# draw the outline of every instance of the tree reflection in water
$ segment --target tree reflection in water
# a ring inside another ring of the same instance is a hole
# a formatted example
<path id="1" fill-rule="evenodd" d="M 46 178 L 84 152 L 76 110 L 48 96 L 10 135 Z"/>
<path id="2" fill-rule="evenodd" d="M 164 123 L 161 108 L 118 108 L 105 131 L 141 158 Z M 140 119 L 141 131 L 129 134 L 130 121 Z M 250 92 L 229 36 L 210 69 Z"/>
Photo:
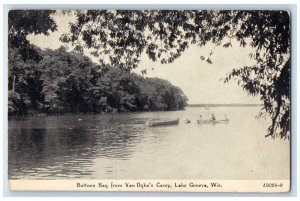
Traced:
<path id="1" fill-rule="evenodd" d="M 135 150 L 135 144 L 140 142 L 139 131 L 142 127 L 133 126 L 125 122 L 119 121 L 112 117 L 102 119 L 102 123 L 96 126 L 91 126 L 90 122 L 84 127 L 77 127 L 81 125 L 75 125 L 71 127 L 62 126 L 62 128 L 56 128 L 52 125 L 45 125 L 49 128 L 20 128 L 23 126 L 10 126 L 9 133 L 9 177 L 14 179 L 32 177 L 42 179 L 47 179 L 63 177 L 79 178 L 83 175 L 92 175 L 94 171 L 87 168 L 93 165 L 93 159 L 97 158 L 118 159 L 127 160 Z M 28 127 L 28 122 L 24 122 L 23 127 Z M 51 124 L 59 124 L 59 120 Z M 30 126 L 34 126 L 31 121 Z"/>

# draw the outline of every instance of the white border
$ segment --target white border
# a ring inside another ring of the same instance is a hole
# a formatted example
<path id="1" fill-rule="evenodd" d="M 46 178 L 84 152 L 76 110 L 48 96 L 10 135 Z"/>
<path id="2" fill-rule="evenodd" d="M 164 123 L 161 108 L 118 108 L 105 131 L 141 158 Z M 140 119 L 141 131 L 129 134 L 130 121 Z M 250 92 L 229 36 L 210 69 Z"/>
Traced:
<path id="1" fill-rule="evenodd" d="M 297 4 L 297 22 L 299 22 L 299 4 L 297 0 L 276 0 L 261 0 L 243 1 L 243 2 L 235 0 L 229 1 L 216 0 L 204 1 L 203 2 L 195 0 L 184 0 L 175 4 L 198 4 L 200 3 L 206 5 L 206 6 L 214 4 L 222 4 L 227 3 L 227 5 L 236 6 L 232 4 L 246 4 L 250 6 L 250 8 L 254 4 L 268 4 L 272 5 L 289 3 L 290 4 Z M 123 4 L 124 7 L 129 6 L 128 4 L 166 4 L 175 3 L 174 1 L 158 0 L 146 0 L 142 2 L 137 0 L 132 0 L 126 1 L 126 5 L 124 5 L 124 1 L 120 0 L 99 1 L 95 0 L 87 0 L 83 1 L 77 0 L 72 0 L 71 4 L 90 4 L 109 3 L 110 5 L 115 4 Z M 58 0 L 48 0 L 43 2 L 36 0 L 28 0 L 25 2 L 21 0 L 2 0 L 2 5 L 0 9 L 1 14 L 0 18 L 0 22 L 3 22 L 3 4 L 47 4 L 51 6 L 50 3 L 59 4 L 58 6 L 64 4 L 69 2 Z M 3 121 L 6 116 L 3 112 L 3 107 L 5 102 L 2 98 L 0 101 L 1 108 L 0 119 L 0 128 L 3 128 Z M 297 97 L 294 97 L 295 100 L 292 106 L 295 110 L 297 105 L 299 96 L 299 86 L 297 82 L 295 82 L 297 89 L 293 91 L 293 95 L 297 95 Z M 140 195 L 132 194 L 120 193 L 122 194 L 114 194 L 114 196 L 166 196 L 165 194 L 158 195 L 141 194 Z M 4 84 L 5 74 L 3 75 L 4 71 L 2 69 L 1 73 L 2 77 L 0 91 L 2 97 L 6 97 L 4 93 L 5 88 Z M 202 194 L 192 194 L 186 195 L 176 193 L 176 194 L 166 195 L 169 196 L 180 196 L 178 197 L 186 196 L 204 196 Z M 210 195 L 206 194 L 205 196 L 246 196 L 243 194 L 233 194 L 229 195 L 219 194 Z M 297 38 L 297 47 L 295 47 L 293 53 L 294 57 L 298 56 L 299 40 Z M 298 107 L 293 116 L 294 124 L 297 124 L 296 119 L 297 115 L 299 111 Z M 3 171 L 1 171 L 1 177 L 0 187 L 2 193 L 3 187 Z M 3 48 L 0 48 L 1 55 L 0 60 L 4 62 L 4 53 Z M 81 196 L 77 194 L 72 194 L 67 193 L 63 194 L 58 195 L 60 196 Z M 4 35 L 2 31 L 0 31 L 1 42 L 1 46 L 3 47 Z M 113 196 L 112 194 L 95 194 L 91 196 Z M 266 199 L 264 193 L 263 195 L 259 194 L 245 195 L 247 196 L 262 196 L 264 200 Z M 3 156 L 1 153 L 1 159 L 2 159 L 0 164 L 1 168 L 5 165 L 3 160 Z M 297 75 L 293 75 L 296 80 L 299 76 L 299 71 L 297 71 Z M 297 23 L 297 33 L 300 34 L 299 27 L 299 23 Z M 297 198 L 293 197 L 287 198 L 291 200 L 296 200 Z M 296 126 L 294 135 L 299 132 Z M 0 30 L 4 30 L 3 23 L 1 23 L 1 29 Z M 3 138 L 0 138 L 2 147 L 3 145 Z M 296 66 L 299 66 L 299 60 L 298 58 Z M 296 164 L 299 168 L 299 159 Z M 297 176 L 297 181 L 299 181 L 299 173 Z M 299 144 L 299 138 L 297 138 L 297 144 Z M 295 192 L 299 195 L 299 189 Z M 226 201 L 228 199 L 232 200 L 232 198 L 225 198 Z M 277 199 L 273 197 L 269 200 Z M 297 149 L 293 150 L 297 153 Z M 3 137 L 4 133 L 1 132 Z M 250 197 L 245 199 L 251 199 Z M 46 196 L 41 194 L 38 195 Z M 278 196 L 277 194 L 273 196 Z M 83 199 L 79 197 L 78 199 Z M 33 198 L 28 198 L 31 200 Z M 32 5 L 28 5 L 29 7 Z"/>

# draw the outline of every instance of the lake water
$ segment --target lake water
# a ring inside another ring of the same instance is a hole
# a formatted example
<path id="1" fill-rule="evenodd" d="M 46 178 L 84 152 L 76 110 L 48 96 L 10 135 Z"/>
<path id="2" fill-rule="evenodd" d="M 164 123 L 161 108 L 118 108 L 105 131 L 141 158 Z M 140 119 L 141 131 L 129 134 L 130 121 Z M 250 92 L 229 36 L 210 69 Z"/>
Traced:
<path id="1" fill-rule="evenodd" d="M 180 111 L 131 113 L 92 115 L 71 115 L 40 117 L 31 117 L 21 120 L 9 120 L 8 141 L 9 179 L 72 179 L 76 178 L 87 179 L 289 179 L 290 155 L 290 141 L 277 139 L 265 138 L 268 121 L 255 118 L 259 111 L 259 107 L 217 107 L 213 108 L 195 107 Z M 230 123 L 218 124 L 197 124 L 197 120 L 200 114 L 205 117 L 213 112 L 218 119 L 224 119 L 224 113 L 230 119 Z M 147 122 L 153 118 L 170 119 L 180 117 L 180 125 L 157 127 L 148 127 Z M 187 117 L 192 121 L 189 125 L 184 122 Z"/>

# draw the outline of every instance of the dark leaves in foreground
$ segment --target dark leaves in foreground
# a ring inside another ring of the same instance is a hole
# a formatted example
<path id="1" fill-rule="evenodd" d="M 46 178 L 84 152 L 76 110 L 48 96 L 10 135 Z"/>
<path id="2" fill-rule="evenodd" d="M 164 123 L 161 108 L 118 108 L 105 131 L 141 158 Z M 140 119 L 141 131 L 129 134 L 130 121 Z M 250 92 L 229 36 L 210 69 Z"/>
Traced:
<path id="1" fill-rule="evenodd" d="M 78 11 L 77 16 L 77 21 L 71 25 L 71 32 L 61 37 L 62 41 L 77 44 L 83 43 L 88 47 L 96 49 L 102 58 L 108 49 L 109 59 L 103 60 L 113 65 L 117 65 L 129 69 L 136 68 L 141 55 L 144 51 L 152 61 L 159 61 L 164 64 L 174 62 L 192 44 L 203 46 L 210 42 L 228 48 L 233 46 L 231 42 L 223 43 L 229 40 L 237 40 L 242 47 L 250 46 L 255 49 L 251 55 L 256 61 L 258 65 L 235 70 L 226 78 L 226 82 L 235 77 L 239 78 L 239 82 L 250 95 L 259 95 L 264 105 L 263 109 L 273 120 L 267 136 L 274 136 L 279 133 L 284 139 L 290 135 L 289 127 L 290 121 L 289 110 L 290 96 L 283 92 L 290 89 L 289 75 L 290 69 L 290 62 L 287 62 L 290 54 L 290 14 L 286 11 L 240 11 L 234 10 L 230 11 L 212 10 L 207 11 L 203 10 L 132 10 L 128 11 L 114 10 L 91 10 L 87 11 Z M 122 50 L 111 54 L 109 50 L 118 50 Z M 213 63 L 208 57 L 206 63 Z M 285 84 L 277 84 L 280 79 Z"/>

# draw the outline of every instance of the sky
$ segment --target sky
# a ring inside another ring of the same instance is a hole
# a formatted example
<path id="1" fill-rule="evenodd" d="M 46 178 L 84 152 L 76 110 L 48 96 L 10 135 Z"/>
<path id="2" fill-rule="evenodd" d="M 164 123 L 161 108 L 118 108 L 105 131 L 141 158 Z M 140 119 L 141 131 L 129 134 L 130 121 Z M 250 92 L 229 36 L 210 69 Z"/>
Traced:
<path id="1" fill-rule="evenodd" d="M 156 77 L 165 79 L 169 81 L 174 85 L 180 87 L 189 100 L 188 104 L 206 104 L 204 103 L 217 104 L 244 103 L 260 103 L 259 97 L 250 96 L 233 80 L 226 84 L 222 81 L 220 79 L 225 77 L 234 68 L 242 67 L 246 65 L 252 65 L 256 63 L 248 57 L 252 49 L 240 47 L 237 42 L 232 41 L 233 47 L 231 48 L 225 48 L 211 44 L 201 47 L 195 45 L 191 46 L 176 60 L 170 64 L 162 64 L 159 62 L 152 62 L 145 53 L 141 57 L 141 62 L 138 67 L 132 71 L 141 75 L 141 70 L 147 69 L 147 74 L 142 75 L 146 77 Z M 28 36 L 29 41 L 45 50 L 45 48 L 56 49 L 62 45 L 66 45 L 58 41 L 61 34 L 67 31 L 69 22 L 75 19 L 73 16 L 55 15 L 53 17 L 58 26 L 58 30 L 49 34 L 49 36 L 41 35 L 32 35 Z M 210 57 L 213 63 L 211 64 L 201 60 L 199 56 L 208 56 L 211 51 L 213 51 L 213 53 Z M 98 61 L 91 57 L 94 62 Z"/>

